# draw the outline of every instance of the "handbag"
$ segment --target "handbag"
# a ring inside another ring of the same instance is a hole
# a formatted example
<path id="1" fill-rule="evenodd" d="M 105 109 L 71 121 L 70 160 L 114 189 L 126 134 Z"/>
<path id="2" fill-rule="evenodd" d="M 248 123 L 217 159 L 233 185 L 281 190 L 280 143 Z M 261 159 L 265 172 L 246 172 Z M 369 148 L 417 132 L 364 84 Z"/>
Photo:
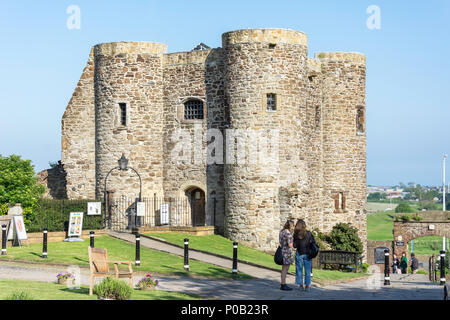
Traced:
<path id="1" fill-rule="evenodd" d="M 274 258 L 274 262 L 278 265 L 283 265 L 283 258 L 281 246 L 278 246 L 278 247 L 275 253 Z"/>
<path id="2" fill-rule="evenodd" d="M 309 259 L 313 259 L 317 257 L 318 254 L 320 249 L 318 245 L 315 241 L 314 237 L 311 236 L 310 241 L 310 253 L 308 257 Z"/>

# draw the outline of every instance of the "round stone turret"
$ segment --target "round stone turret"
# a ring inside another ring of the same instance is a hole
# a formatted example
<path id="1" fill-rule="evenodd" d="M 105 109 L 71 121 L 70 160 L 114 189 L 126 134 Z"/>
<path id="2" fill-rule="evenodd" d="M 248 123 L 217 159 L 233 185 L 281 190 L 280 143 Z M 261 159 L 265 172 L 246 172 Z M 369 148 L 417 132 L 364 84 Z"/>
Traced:
<path id="1" fill-rule="evenodd" d="M 243 162 L 235 158 L 233 162 L 226 164 L 224 172 L 225 179 L 226 211 L 225 234 L 231 239 L 268 250 L 272 250 L 277 246 L 279 230 L 292 213 L 287 199 L 292 186 L 296 189 L 300 182 L 306 180 L 305 164 L 300 155 L 301 150 L 305 150 L 305 138 L 301 131 L 301 124 L 305 117 L 304 108 L 306 104 L 307 78 L 307 58 L 306 35 L 297 31 L 278 29 L 252 29 L 228 32 L 222 36 L 225 62 L 225 93 L 229 108 L 229 127 L 232 131 L 227 131 L 227 142 L 235 141 L 231 134 L 238 134 L 236 152 L 245 152 L 246 156 Z M 263 156 L 252 162 L 252 156 L 257 155 L 259 150 Z M 264 152 L 264 142 L 268 142 L 269 150 Z M 239 145 L 240 138 L 246 143 L 245 148 Z M 233 147 L 228 145 L 227 160 Z M 253 141 L 249 134 L 256 134 Z"/>
<path id="2" fill-rule="evenodd" d="M 123 153 L 130 161 L 129 165 L 137 170 L 141 174 L 143 185 L 143 196 L 162 194 L 163 142 L 163 71 L 162 67 L 163 55 L 167 48 L 165 44 L 145 42 L 115 42 L 101 44 L 94 46 L 95 70 L 95 99 L 96 121 L 96 156 L 97 196 L 103 196 L 103 182 L 108 171 L 118 165 L 117 161 Z M 129 171 L 114 171 L 108 179 L 107 189 L 115 192 L 115 196 L 125 195 L 132 196 L 137 196 L 139 192 L 139 180 L 134 173 Z"/>

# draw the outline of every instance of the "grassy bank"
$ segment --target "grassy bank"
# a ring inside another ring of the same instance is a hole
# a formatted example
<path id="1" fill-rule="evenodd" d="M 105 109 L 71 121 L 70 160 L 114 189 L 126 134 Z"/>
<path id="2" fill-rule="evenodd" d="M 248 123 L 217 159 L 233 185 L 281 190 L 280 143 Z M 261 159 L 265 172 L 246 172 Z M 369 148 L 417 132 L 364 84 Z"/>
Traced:
<path id="1" fill-rule="evenodd" d="M 190 269 L 189 273 L 184 271 L 184 262 L 182 257 L 141 247 L 141 255 L 140 260 L 142 264 L 138 267 L 133 265 L 133 270 L 162 274 L 189 276 L 190 275 L 206 277 L 225 278 L 252 278 L 244 273 L 232 277 L 231 270 L 205 263 L 193 260 L 190 261 Z M 69 264 L 89 267 L 88 251 L 89 241 L 82 242 L 48 242 L 48 259 L 42 259 L 42 244 L 32 244 L 29 246 L 16 247 L 8 248 L 6 256 L 0 256 L 0 259 L 29 261 L 33 262 L 44 263 Z M 95 238 L 95 248 L 108 248 L 108 259 L 114 261 L 135 261 L 135 246 L 130 243 L 107 236 L 100 236 Z M 123 265 L 120 267 L 124 268 L 127 266 Z"/>

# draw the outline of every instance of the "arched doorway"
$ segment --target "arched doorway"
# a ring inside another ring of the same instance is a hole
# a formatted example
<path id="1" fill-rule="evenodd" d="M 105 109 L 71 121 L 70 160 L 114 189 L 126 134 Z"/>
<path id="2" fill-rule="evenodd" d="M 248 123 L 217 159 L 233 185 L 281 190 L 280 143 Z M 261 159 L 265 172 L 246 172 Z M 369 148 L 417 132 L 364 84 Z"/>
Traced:
<path id="1" fill-rule="evenodd" d="M 192 226 L 205 226 L 206 221 L 205 208 L 205 192 L 199 188 L 195 187 L 186 191 L 186 195 L 188 198 L 190 204 L 191 210 Z"/>

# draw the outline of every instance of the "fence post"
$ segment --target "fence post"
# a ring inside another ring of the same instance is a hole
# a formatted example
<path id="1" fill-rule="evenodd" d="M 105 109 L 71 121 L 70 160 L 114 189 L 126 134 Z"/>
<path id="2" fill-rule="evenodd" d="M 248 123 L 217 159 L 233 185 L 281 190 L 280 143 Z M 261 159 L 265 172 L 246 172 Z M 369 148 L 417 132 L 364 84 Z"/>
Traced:
<path id="1" fill-rule="evenodd" d="M 2 250 L 1 255 L 7 255 L 7 251 L 6 246 L 7 242 L 6 225 L 2 225 Z"/>
<path id="2" fill-rule="evenodd" d="M 136 247 L 135 264 L 136 266 L 140 266 L 140 237 L 139 233 L 136 233 Z"/>
<path id="3" fill-rule="evenodd" d="M 384 285 L 390 285 L 390 277 L 389 260 L 389 249 L 385 249 L 385 270 L 384 281 Z"/>
<path id="4" fill-rule="evenodd" d="M 214 205 L 213 218 L 213 225 L 215 228 L 216 224 L 216 208 L 217 200 L 214 196 L 213 201 L 214 199 L 213 203 Z"/>
<path id="5" fill-rule="evenodd" d="M 238 272 L 237 260 L 238 248 L 238 242 L 233 242 L 233 259 L 232 272 L 233 274 L 237 274 Z"/>
<path id="6" fill-rule="evenodd" d="M 185 271 L 189 271 L 189 250 L 188 248 L 189 244 L 189 240 L 190 239 L 186 238 L 184 240 L 184 267 Z"/>
<path id="7" fill-rule="evenodd" d="M 90 231 L 90 247 L 93 248 L 94 248 L 94 241 L 95 233 L 94 231 Z"/>
<path id="8" fill-rule="evenodd" d="M 42 258 L 47 258 L 47 238 L 48 230 L 49 229 L 45 228 L 43 230 L 43 249 Z"/>
<path id="9" fill-rule="evenodd" d="M 441 266 L 440 279 L 440 285 L 445 285 L 446 281 L 445 270 L 445 252 L 446 251 L 442 250 L 440 252 L 440 262 Z"/>

